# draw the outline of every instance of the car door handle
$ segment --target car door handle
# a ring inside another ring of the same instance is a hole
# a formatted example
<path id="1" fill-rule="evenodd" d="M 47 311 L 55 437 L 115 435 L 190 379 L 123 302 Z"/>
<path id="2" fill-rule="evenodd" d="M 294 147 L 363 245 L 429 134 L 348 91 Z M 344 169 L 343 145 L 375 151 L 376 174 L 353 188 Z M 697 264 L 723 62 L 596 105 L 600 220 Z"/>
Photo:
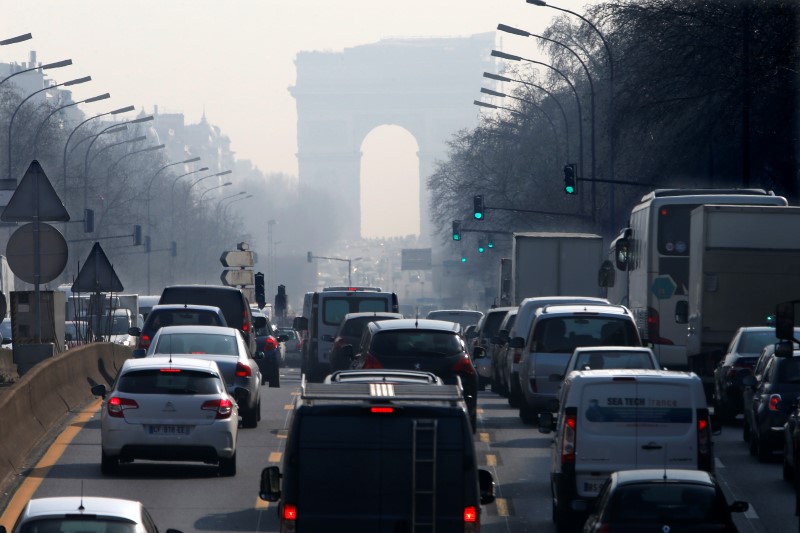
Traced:
<path id="1" fill-rule="evenodd" d="M 661 449 L 664 447 L 663 446 L 653 442 L 641 446 L 643 450 L 656 450 Z"/>

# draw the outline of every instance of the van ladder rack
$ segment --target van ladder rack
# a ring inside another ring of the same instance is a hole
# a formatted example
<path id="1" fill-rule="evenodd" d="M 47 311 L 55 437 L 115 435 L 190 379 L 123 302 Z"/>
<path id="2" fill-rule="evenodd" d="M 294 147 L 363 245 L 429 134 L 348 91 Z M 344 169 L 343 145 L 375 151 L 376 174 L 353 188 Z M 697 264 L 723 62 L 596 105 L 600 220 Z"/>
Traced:
<path id="1" fill-rule="evenodd" d="M 436 479 L 437 445 L 437 437 L 438 421 L 434 419 L 415 419 L 413 423 L 412 460 L 412 533 L 418 533 L 422 531 L 434 533 L 436 529 L 436 496 L 437 486 Z"/>

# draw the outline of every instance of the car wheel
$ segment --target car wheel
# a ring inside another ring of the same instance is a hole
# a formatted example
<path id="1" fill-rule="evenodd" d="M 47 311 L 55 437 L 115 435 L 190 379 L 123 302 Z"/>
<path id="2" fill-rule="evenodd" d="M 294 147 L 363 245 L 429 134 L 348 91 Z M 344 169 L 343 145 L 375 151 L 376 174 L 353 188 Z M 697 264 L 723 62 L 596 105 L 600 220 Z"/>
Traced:
<path id="1" fill-rule="evenodd" d="M 230 458 L 219 458 L 218 473 L 220 476 L 227 477 L 236 476 L 236 451 Z"/>
<path id="2" fill-rule="evenodd" d="M 555 498 L 551 498 L 552 520 L 556 527 L 556 531 L 561 533 L 568 531 L 569 527 L 569 515 L 568 511 L 563 504 L 560 506 L 556 504 Z"/>
<path id="3" fill-rule="evenodd" d="M 756 456 L 758 451 L 758 436 L 754 434 L 753 429 L 749 433 L 749 452 L 751 456 Z"/>
<path id="4" fill-rule="evenodd" d="M 278 369 L 276 368 L 270 373 L 269 386 L 271 388 L 279 388 L 280 386 L 280 373 Z"/>
<path id="5" fill-rule="evenodd" d="M 244 410 L 242 414 L 242 426 L 245 428 L 253 428 L 257 427 L 258 423 L 258 414 L 260 410 L 260 401 L 254 408 L 250 409 Z"/>
<path id="6" fill-rule="evenodd" d="M 752 436 L 756 443 L 756 456 L 759 462 L 768 462 L 771 458 L 771 448 L 767 436 L 762 434 L 761 432 L 756 432 L 756 434 Z"/>
<path id="7" fill-rule="evenodd" d="M 789 465 L 788 460 L 788 453 L 784 452 L 783 456 L 783 460 L 782 473 L 783 480 L 791 482 L 794 480 L 794 469 Z"/>
<path id="8" fill-rule="evenodd" d="M 743 426 L 742 437 L 744 442 L 748 443 L 750 440 L 750 430 L 746 415 L 745 413 L 745 416 L 743 420 Z"/>
<path id="9" fill-rule="evenodd" d="M 519 412 L 519 416 L 522 422 L 527 425 L 532 425 L 536 423 L 537 418 L 538 414 L 535 409 L 529 406 L 523 398 L 520 403 Z"/>
<path id="10" fill-rule="evenodd" d="M 108 455 L 101 451 L 101 473 L 104 475 L 114 475 L 116 472 L 119 464 L 119 460 L 118 456 Z"/>

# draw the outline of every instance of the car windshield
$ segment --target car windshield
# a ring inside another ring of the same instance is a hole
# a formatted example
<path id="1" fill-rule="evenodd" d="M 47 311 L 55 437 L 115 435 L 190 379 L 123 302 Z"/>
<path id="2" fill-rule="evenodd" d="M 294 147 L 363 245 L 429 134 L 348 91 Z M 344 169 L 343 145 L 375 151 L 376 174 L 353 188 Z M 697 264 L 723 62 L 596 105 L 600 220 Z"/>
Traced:
<path id="1" fill-rule="evenodd" d="M 159 335 L 157 345 L 154 351 L 155 354 L 172 354 L 176 353 L 185 354 L 203 354 L 226 355 L 237 356 L 238 352 L 237 340 L 235 336 L 229 335 L 225 335 L 198 333 L 174 333 L 174 334 Z"/>
<path id="2" fill-rule="evenodd" d="M 663 483 L 649 483 L 622 486 L 617 489 L 612 505 L 611 520 L 615 523 L 659 523 L 666 520 L 671 523 L 684 522 L 694 522 L 720 519 L 716 504 L 716 493 L 713 487 L 691 484 Z"/>
<path id="3" fill-rule="evenodd" d="M 222 386 L 220 378 L 207 372 L 170 368 L 163 369 L 150 369 L 127 372 L 120 377 L 117 391 L 125 393 L 148 394 L 217 394 L 222 392 Z"/>
<path id="4" fill-rule="evenodd" d="M 448 356 L 460 354 L 463 350 L 459 336 L 453 332 L 410 330 L 406 331 L 394 331 L 382 332 L 374 335 L 369 351 L 376 356 L 397 356 L 423 354 Z"/>
<path id="5" fill-rule="evenodd" d="M 607 351 L 581 351 L 576 359 L 575 364 L 570 370 L 587 370 L 610 369 L 655 369 L 651 356 L 645 352 Z"/>
<path id="6" fill-rule="evenodd" d="M 748 354 L 757 355 L 766 345 L 777 343 L 777 338 L 774 330 L 768 331 L 761 331 L 743 332 L 738 351 L 741 354 Z"/>
<path id="7" fill-rule="evenodd" d="M 91 518 L 82 519 L 76 518 L 47 518 L 25 522 L 20 529 L 20 533 L 136 533 L 137 527 L 135 523 L 128 521 L 122 520 Z"/>

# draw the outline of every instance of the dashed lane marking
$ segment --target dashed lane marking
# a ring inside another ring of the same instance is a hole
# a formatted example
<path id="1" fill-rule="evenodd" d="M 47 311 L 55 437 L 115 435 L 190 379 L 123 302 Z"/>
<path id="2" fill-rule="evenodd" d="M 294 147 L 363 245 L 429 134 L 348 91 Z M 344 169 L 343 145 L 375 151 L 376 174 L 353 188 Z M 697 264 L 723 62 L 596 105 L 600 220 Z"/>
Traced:
<path id="1" fill-rule="evenodd" d="M 480 432 L 479 434 L 479 438 L 480 442 L 485 443 L 489 443 L 490 441 L 490 436 L 488 432 Z"/>
<path id="2" fill-rule="evenodd" d="M 292 410 L 294 408 L 293 404 L 285 404 L 284 407 L 285 410 Z"/>
<path id="3" fill-rule="evenodd" d="M 497 458 L 495 454 L 487 454 L 486 457 L 486 465 L 490 467 L 496 467 L 497 465 Z"/>
<path id="4" fill-rule="evenodd" d="M 497 512 L 499 516 L 506 517 L 510 516 L 509 511 L 507 500 L 504 498 L 496 498 L 495 503 Z"/>
<path id="5" fill-rule="evenodd" d="M 268 508 L 270 504 L 270 502 L 258 498 L 256 501 L 255 508 L 263 510 Z"/>
<path id="6" fill-rule="evenodd" d="M 271 452 L 268 457 L 268 461 L 272 463 L 279 463 L 282 459 L 282 452 Z"/>
<path id="7" fill-rule="evenodd" d="M 719 458 L 715 457 L 715 468 L 720 469 L 720 468 L 724 469 L 725 467 L 725 466 Z"/>
<path id="8" fill-rule="evenodd" d="M 287 439 L 288 435 L 288 431 L 286 430 L 278 430 L 276 434 L 276 438 L 283 439 Z"/>

